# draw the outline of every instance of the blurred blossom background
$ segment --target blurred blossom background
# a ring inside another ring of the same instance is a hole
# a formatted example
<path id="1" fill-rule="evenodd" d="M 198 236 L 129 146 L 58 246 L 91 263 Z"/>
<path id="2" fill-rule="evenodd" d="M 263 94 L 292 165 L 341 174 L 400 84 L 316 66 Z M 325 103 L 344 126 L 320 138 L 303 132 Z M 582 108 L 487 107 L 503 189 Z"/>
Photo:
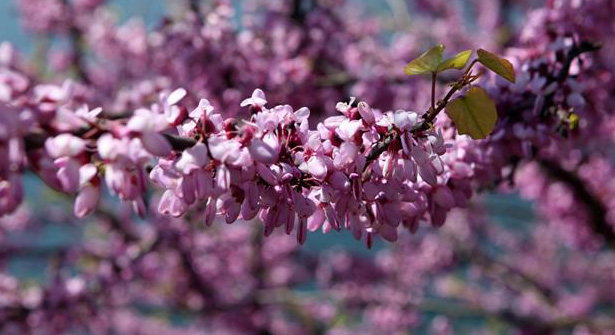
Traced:
<path id="1" fill-rule="evenodd" d="M 514 86 L 488 75 L 480 82 L 496 100 L 502 122 L 490 139 L 476 142 L 460 139 L 444 163 L 464 179 L 452 206 L 437 208 L 432 199 L 424 210 L 431 219 L 440 208 L 445 212 L 441 229 L 423 220 L 413 229 L 400 229 L 393 243 L 376 237 L 370 250 L 348 230 L 335 233 L 310 232 L 304 246 L 280 231 L 264 238 L 262 224 L 240 220 L 231 226 L 218 219 L 210 228 L 203 225 L 204 206 L 177 219 L 161 215 L 150 208 L 162 198 L 156 186 L 146 188 L 145 220 L 135 215 L 135 202 L 121 201 L 104 187 L 97 211 L 82 219 L 73 215 L 73 200 L 45 177 L 45 161 L 21 173 L 25 201 L 0 219 L 0 334 L 116 334 L 120 335 L 265 334 L 524 334 L 615 334 L 615 184 L 613 160 L 615 81 L 611 56 L 615 49 L 615 3 L 610 0 L 447 0 L 296 0 L 290 1 L 50 0 L 0 0 L 0 43 L 0 65 L 1 101 L 31 107 L 21 92 L 37 92 L 30 85 L 47 83 L 61 87 L 67 77 L 76 82 L 73 101 L 103 108 L 111 120 L 125 118 L 125 112 L 156 103 L 157 96 L 183 86 L 188 92 L 183 101 L 192 111 L 204 97 L 225 117 L 245 118 L 247 111 L 239 105 L 258 87 L 266 93 L 269 106 L 286 103 L 310 107 L 310 126 L 337 113 L 335 104 L 355 96 L 383 112 L 400 109 L 421 112 L 429 106 L 429 79 L 404 76 L 403 66 L 436 43 L 445 43 L 448 56 L 466 49 L 486 48 L 513 61 L 518 79 Z M 587 40 L 603 44 L 600 51 L 570 59 L 570 77 L 553 77 L 566 61 L 565 52 Z M 72 3 L 73 12 L 64 13 L 55 4 Z M 580 116 L 579 126 L 568 127 L 571 114 Z M 450 121 L 443 116 L 436 125 L 451 130 Z M 437 87 L 443 93 L 449 78 L 444 75 Z M 55 104 L 53 93 L 36 101 Z M 554 105 L 547 117 L 535 111 Z M 453 132 L 445 130 L 445 140 L 456 141 Z M 27 89 L 18 89 L 23 78 L 29 82 Z M 65 22 L 74 20 L 77 31 Z"/>

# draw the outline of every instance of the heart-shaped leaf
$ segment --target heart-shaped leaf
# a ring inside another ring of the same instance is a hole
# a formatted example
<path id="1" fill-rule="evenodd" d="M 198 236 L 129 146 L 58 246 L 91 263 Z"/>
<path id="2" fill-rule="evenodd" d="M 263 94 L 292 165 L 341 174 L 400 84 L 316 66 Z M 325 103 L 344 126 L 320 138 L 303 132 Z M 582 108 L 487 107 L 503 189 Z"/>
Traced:
<path id="1" fill-rule="evenodd" d="M 467 50 L 462 52 L 461 52 L 456 55 L 452 58 L 446 60 L 440 63 L 437 68 L 437 73 L 451 68 L 458 69 L 463 69 L 466 65 L 472 53 L 472 50 Z"/>
<path id="2" fill-rule="evenodd" d="M 474 139 L 484 139 L 493 131 L 497 118 L 497 113 L 495 105 L 484 89 L 477 87 L 472 87 L 465 96 L 455 99 L 448 104 L 446 108 L 447 115 L 452 119 L 458 130 L 459 134 L 467 134 Z"/>
<path id="3" fill-rule="evenodd" d="M 437 69 L 440 64 L 442 60 L 442 54 L 444 50 L 444 46 L 442 44 L 438 44 L 420 56 L 416 59 L 412 61 L 406 66 L 404 70 L 407 75 L 413 75 L 429 73 L 437 72 Z"/>
<path id="4" fill-rule="evenodd" d="M 511 63 L 507 60 L 499 57 L 483 49 L 479 49 L 477 52 L 479 62 L 483 64 L 483 65 L 509 81 L 515 84 L 515 74 L 514 69 Z"/>

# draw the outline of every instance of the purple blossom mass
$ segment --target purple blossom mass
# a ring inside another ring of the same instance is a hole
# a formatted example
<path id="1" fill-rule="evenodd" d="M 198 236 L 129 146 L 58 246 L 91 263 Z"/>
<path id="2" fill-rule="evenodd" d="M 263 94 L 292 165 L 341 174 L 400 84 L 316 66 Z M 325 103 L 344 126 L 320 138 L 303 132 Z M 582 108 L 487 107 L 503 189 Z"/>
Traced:
<path id="1" fill-rule="evenodd" d="M 0 334 L 66 335 L 119 335 L 248 334 L 261 335 L 430 334 L 615 335 L 615 62 L 615 2 L 607 0 L 458 0 L 382 0 L 383 13 L 371 8 L 375 2 L 344 0 L 201 0 L 173 2 L 173 8 L 151 27 L 135 17 L 120 21 L 116 4 L 103 0 L 12 0 L 24 31 L 37 36 L 35 51 L 20 50 L 8 41 L 0 44 Z"/>

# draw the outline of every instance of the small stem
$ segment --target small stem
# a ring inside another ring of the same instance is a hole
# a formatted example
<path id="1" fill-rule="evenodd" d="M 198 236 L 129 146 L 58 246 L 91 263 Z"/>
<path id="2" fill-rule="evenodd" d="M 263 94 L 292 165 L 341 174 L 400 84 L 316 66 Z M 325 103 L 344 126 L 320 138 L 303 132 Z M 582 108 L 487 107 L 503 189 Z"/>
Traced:
<path id="1" fill-rule="evenodd" d="M 398 136 L 398 132 L 390 132 L 383 138 L 374 144 L 369 152 L 366 157 L 366 163 L 363 170 L 366 171 L 371 162 L 375 160 L 384 152 L 385 152 L 393 140 L 395 140 Z"/>
<path id="2" fill-rule="evenodd" d="M 426 113 L 422 122 L 418 123 L 412 128 L 411 133 L 417 133 L 426 130 L 430 128 L 430 124 L 434 121 L 438 114 L 445 108 L 449 101 L 456 92 L 462 87 L 458 81 L 451 88 L 447 94 L 438 104 L 436 108 L 430 110 Z"/>
<path id="3" fill-rule="evenodd" d="M 471 71 L 471 70 L 473 67 L 478 61 L 478 59 L 474 59 L 464 73 L 464 76 L 468 75 Z"/>
<path id="4" fill-rule="evenodd" d="M 437 116 L 446 106 L 454 94 L 464 86 L 471 82 L 470 75 L 472 67 L 479 61 L 475 59 L 466 70 L 463 74 L 460 80 L 455 83 L 451 88 L 444 98 L 438 103 L 437 107 L 434 108 L 435 103 L 433 99 L 435 99 L 435 80 L 433 80 L 432 87 L 432 107 L 424 116 L 424 121 L 415 125 L 411 132 L 414 133 L 420 132 L 429 129 L 430 124 L 434 121 Z"/>
<path id="5" fill-rule="evenodd" d="M 437 74 L 436 72 L 432 72 L 432 78 L 431 97 L 431 109 L 434 110 L 435 110 L 435 103 L 436 85 Z"/>

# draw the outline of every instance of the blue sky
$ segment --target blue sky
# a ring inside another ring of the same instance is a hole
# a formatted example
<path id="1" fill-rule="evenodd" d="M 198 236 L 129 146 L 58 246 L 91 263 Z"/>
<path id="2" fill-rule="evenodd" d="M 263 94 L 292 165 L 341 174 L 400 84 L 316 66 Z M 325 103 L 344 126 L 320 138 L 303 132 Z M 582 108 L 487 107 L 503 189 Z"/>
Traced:
<path id="1" fill-rule="evenodd" d="M 151 26 L 157 24 L 162 14 L 168 11 L 169 7 L 182 5 L 183 1 L 175 0 L 110 0 L 110 5 L 114 7 L 121 19 L 126 19 L 135 16 L 141 16 L 147 24 Z M 16 5 L 17 0 L 0 0 L 0 41 L 9 41 L 19 49 L 25 52 L 29 52 L 32 46 L 33 38 L 21 29 Z M 350 2 L 359 3 L 370 11 L 389 11 L 387 0 L 354 0 Z"/>
<path id="2" fill-rule="evenodd" d="M 0 0 L 0 41 L 8 41 L 15 45 L 18 49 L 25 51 L 29 51 L 33 40 L 32 36 L 23 31 L 20 26 L 17 8 L 16 7 L 16 0 Z M 138 16 L 143 17 L 146 22 L 150 24 L 157 22 L 161 15 L 165 10 L 165 4 L 170 1 L 160 0 L 112 0 L 110 5 L 114 6 L 122 19 L 134 16 Z"/>

